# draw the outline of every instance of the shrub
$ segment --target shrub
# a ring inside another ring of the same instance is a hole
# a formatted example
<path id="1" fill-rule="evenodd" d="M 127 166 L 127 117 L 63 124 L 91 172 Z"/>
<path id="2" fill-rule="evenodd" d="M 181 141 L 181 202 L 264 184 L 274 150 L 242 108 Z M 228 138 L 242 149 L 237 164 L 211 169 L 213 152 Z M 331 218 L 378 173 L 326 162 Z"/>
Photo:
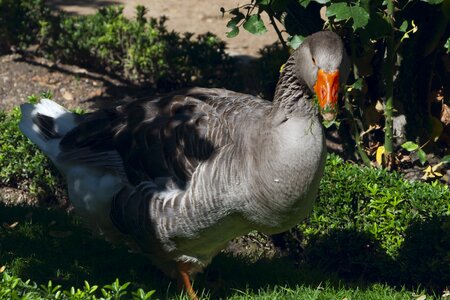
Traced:
<path id="1" fill-rule="evenodd" d="M 23 48 L 38 41 L 37 36 L 41 22 L 50 18 L 50 10 L 44 6 L 44 0 L 23 0 L 19 1 L 15 0 L 0 0 L 0 54 L 10 52 L 12 47 Z"/>
<path id="2" fill-rule="evenodd" d="M 30 192 L 35 198 L 50 200 L 55 199 L 56 195 L 61 196 L 62 186 L 62 181 L 60 176 L 51 163 L 36 146 L 29 141 L 18 129 L 18 124 L 21 116 L 19 108 L 15 108 L 11 113 L 0 112 L 0 187 L 5 186 L 17 188 Z"/>
<path id="3" fill-rule="evenodd" d="M 102 8 L 95 14 L 86 16 L 72 16 L 62 12 L 51 14 L 49 9 L 39 0 L 31 0 L 11 1 L 0 2 L 0 38 L 5 41 L 0 49 L 0 53 L 7 51 L 13 46 L 22 50 L 33 44 L 38 44 L 37 53 L 51 59 L 103 71 L 132 83 L 157 88 L 164 91 L 191 85 L 208 85 L 223 84 L 223 79 L 230 77 L 232 70 L 232 61 L 225 52 L 225 43 L 209 32 L 194 38 L 193 34 L 188 33 L 182 34 L 168 31 L 165 25 L 166 17 L 145 19 L 146 9 L 142 6 L 136 7 L 136 18 L 132 20 L 125 18 L 122 6 L 113 6 Z"/>
<path id="4" fill-rule="evenodd" d="M 62 12 L 52 13 L 42 0 L 23 0 L 17 1 L 5 0 L 0 2 L 0 54 L 10 52 L 12 47 L 23 51 L 31 45 L 37 45 L 37 54 L 45 56 L 51 59 L 104 71 L 112 75 L 134 84 L 148 86 L 164 91 L 191 85 L 223 85 L 223 79 L 230 78 L 232 71 L 232 61 L 225 51 L 225 43 L 210 33 L 194 37 L 191 33 L 180 34 L 166 29 L 166 17 L 145 19 L 146 8 L 142 6 L 137 6 L 135 19 L 131 20 L 124 17 L 122 6 L 113 6 L 102 8 L 94 15 L 82 16 L 72 16 Z"/>
<path id="5" fill-rule="evenodd" d="M 450 191 L 447 186 L 441 184 L 437 181 L 431 184 L 405 181 L 399 173 L 390 173 L 384 170 L 359 166 L 345 162 L 335 155 L 330 155 L 327 162 L 324 178 L 322 179 L 318 200 L 308 220 L 299 226 L 306 238 L 307 250 L 305 256 L 310 260 L 332 269 L 343 268 L 354 276 L 361 276 L 364 268 L 367 273 L 375 270 L 384 274 L 371 274 L 386 279 L 393 279 L 396 275 L 402 281 L 444 286 L 450 279 Z"/>

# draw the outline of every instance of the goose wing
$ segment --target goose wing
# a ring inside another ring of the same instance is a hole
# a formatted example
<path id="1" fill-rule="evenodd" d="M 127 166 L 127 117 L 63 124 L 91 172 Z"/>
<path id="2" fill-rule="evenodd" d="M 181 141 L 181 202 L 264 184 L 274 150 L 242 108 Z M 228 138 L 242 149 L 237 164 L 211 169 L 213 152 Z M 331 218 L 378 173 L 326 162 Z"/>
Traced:
<path id="1" fill-rule="evenodd" d="M 104 109 L 86 116 L 82 122 L 64 137 L 60 144 L 65 158 L 83 163 L 106 159 L 103 154 L 117 151 L 122 159 L 125 172 L 128 179 L 133 185 L 145 180 L 160 178 L 169 178 L 182 185 L 189 181 L 198 164 L 207 160 L 224 145 L 232 143 L 239 131 L 240 118 L 258 118 L 269 105 L 263 100 L 255 97 L 217 89 L 205 89 L 197 88 L 181 92 L 177 92 L 151 99 L 141 99 L 113 109 Z M 100 157 L 94 157 L 97 152 Z M 112 165 L 105 162 L 104 165 Z"/>

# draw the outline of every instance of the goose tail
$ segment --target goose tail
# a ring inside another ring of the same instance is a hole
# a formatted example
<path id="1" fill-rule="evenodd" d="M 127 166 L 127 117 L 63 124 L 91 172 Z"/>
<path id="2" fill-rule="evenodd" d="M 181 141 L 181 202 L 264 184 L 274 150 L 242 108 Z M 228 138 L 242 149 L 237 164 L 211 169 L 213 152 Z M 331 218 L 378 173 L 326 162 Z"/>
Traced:
<path id="1" fill-rule="evenodd" d="M 21 131 L 26 136 L 35 144 L 56 164 L 56 158 L 60 152 L 59 143 L 64 135 L 77 125 L 76 122 L 76 115 L 53 101 L 48 99 L 41 99 L 39 103 L 35 104 L 27 103 L 20 105 L 22 116 L 19 125 Z"/>

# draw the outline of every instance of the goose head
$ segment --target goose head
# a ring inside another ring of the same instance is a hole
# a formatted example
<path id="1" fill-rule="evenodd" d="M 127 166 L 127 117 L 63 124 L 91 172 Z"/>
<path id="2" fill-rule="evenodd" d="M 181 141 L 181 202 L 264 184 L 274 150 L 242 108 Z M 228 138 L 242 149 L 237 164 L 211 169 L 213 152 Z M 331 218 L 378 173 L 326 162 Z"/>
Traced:
<path id="1" fill-rule="evenodd" d="M 326 121 L 330 121 L 334 119 L 337 112 L 338 93 L 341 85 L 345 84 L 350 70 L 349 60 L 346 54 L 342 39 L 336 34 L 329 31 L 321 31 L 308 36 L 293 54 L 294 58 L 298 63 L 295 64 L 295 73 L 297 78 L 301 78 L 313 93 L 314 92 L 317 96 L 319 107 L 323 117 Z"/>

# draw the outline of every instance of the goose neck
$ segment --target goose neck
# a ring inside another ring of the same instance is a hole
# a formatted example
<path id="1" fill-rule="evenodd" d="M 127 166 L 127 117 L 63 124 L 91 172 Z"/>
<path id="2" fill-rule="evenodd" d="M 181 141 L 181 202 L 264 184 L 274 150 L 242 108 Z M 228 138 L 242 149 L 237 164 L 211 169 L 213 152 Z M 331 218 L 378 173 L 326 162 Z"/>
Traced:
<path id="1" fill-rule="evenodd" d="M 316 116 L 318 112 L 317 106 L 314 101 L 312 93 L 305 82 L 302 78 L 298 78 L 294 71 L 295 59 L 291 56 L 284 66 L 281 72 L 274 96 L 271 114 L 274 119 L 282 122 L 293 117 L 299 117 Z"/>

